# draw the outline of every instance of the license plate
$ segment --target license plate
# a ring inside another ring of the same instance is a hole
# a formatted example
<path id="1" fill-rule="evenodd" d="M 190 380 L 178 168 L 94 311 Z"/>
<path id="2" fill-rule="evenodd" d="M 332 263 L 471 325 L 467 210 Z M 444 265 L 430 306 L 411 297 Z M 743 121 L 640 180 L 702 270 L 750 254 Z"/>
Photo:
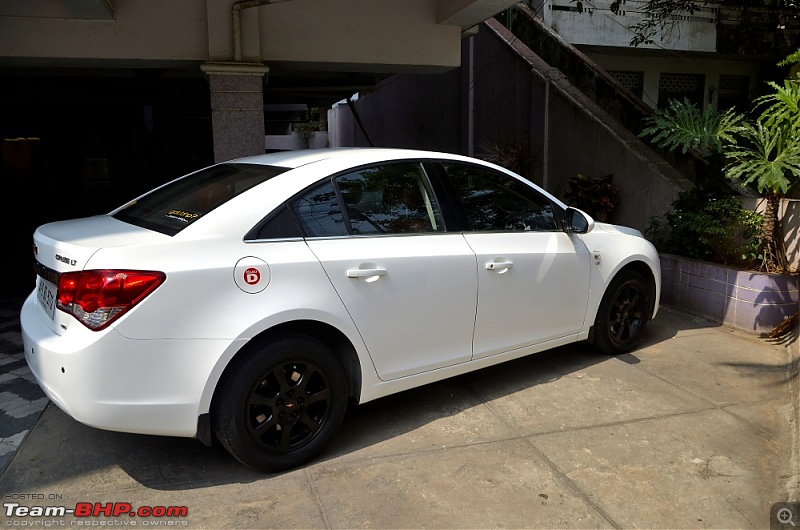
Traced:
<path id="1" fill-rule="evenodd" d="M 57 290 L 55 285 L 41 277 L 38 277 L 37 296 L 39 303 L 43 310 L 49 317 L 52 321 L 54 318 L 56 299 L 56 294 Z"/>

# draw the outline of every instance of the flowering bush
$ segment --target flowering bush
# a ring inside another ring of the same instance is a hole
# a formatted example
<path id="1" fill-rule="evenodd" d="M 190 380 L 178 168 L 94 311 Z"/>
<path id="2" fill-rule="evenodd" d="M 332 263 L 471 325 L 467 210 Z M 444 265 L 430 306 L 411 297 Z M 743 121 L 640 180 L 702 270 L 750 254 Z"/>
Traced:
<path id="1" fill-rule="evenodd" d="M 604 222 L 610 219 L 618 204 L 619 198 L 619 187 L 612 183 L 613 173 L 596 179 L 579 173 L 569 181 L 569 189 L 564 197 L 568 204 L 584 211 L 596 220 Z"/>

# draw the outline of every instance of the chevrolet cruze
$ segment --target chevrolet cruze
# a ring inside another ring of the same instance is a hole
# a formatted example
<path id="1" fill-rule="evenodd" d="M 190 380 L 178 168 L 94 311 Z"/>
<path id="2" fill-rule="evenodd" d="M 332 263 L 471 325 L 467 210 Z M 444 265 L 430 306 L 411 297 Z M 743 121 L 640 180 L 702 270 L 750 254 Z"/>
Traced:
<path id="1" fill-rule="evenodd" d="M 26 359 L 39 384 L 54 403 L 77 421 L 106 430 L 197 438 L 208 445 L 217 440 L 239 461 L 258 470 L 275 471 L 296 466 L 314 457 L 334 435 L 351 400 L 360 403 L 543 350 L 582 340 L 608 355 L 632 350 L 658 309 L 660 282 L 659 258 L 653 246 L 634 229 L 599 223 L 510 171 L 474 158 L 434 152 L 373 148 L 308 150 L 261 155 L 214 165 L 168 183 L 104 215 L 45 224 L 33 236 L 37 285 L 22 307 L 21 318 Z"/>

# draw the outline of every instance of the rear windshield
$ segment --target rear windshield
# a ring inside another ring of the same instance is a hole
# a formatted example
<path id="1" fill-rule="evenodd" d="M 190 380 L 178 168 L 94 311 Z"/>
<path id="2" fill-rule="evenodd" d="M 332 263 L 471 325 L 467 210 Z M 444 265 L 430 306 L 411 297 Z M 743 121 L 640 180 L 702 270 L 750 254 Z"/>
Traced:
<path id="1" fill-rule="evenodd" d="M 169 235 L 174 235 L 225 202 L 253 187 L 288 170 L 284 168 L 247 164 L 220 164 L 197 172 L 169 183 L 130 203 L 113 215 L 116 219 Z"/>

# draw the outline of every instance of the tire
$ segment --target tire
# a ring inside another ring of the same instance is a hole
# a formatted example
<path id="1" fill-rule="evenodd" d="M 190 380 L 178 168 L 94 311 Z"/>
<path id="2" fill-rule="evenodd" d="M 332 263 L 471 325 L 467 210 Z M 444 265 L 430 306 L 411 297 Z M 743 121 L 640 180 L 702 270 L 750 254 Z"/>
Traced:
<path id="1" fill-rule="evenodd" d="M 316 339 L 301 335 L 290 335 L 255 347 L 226 371 L 218 386 L 212 412 L 212 426 L 218 439 L 228 452 L 243 464 L 262 472 L 275 472 L 295 467 L 310 460 L 322 450 L 338 429 L 347 409 L 348 395 L 345 374 L 339 362 L 325 344 Z"/>
<path id="2" fill-rule="evenodd" d="M 602 352 L 609 355 L 615 355 L 631 351 L 639 345 L 643 333 L 650 318 L 651 304 L 646 281 L 642 275 L 629 269 L 620 273 L 613 279 L 604 295 L 597 312 L 594 327 L 593 346 Z"/>

